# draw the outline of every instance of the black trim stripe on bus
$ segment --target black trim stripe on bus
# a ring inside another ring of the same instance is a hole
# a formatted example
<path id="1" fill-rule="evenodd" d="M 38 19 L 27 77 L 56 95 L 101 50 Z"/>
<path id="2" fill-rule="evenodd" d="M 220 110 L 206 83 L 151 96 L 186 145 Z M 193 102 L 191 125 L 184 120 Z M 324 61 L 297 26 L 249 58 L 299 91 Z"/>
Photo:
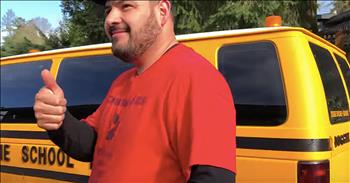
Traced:
<path id="1" fill-rule="evenodd" d="M 53 179 L 57 180 L 73 182 L 88 182 L 89 176 L 66 173 L 58 172 L 53 171 L 36 169 L 26 168 L 14 167 L 12 166 L 0 165 L 0 172 L 13 174 L 20 175 L 36 177 Z"/>
<path id="2" fill-rule="evenodd" d="M 328 151 L 332 148 L 330 148 L 330 143 L 329 139 L 292 139 L 270 138 L 266 138 L 244 137 L 238 137 L 236 138 L 237 142 L 237 148 L 250 149 L 269 150 L 290 151 L 307 152 L 311 152 Z"/>
<path id="3" fill-rule="evenodd" d="M 45 140 L 49 139 L 47 132 L 43 131 L 20 131 L 4 130 L 0 130 L 0 137 L 3 138 L 12 138 L 29 139 L 41 139 Z"/>
<path id="4" fill-rule="evenodd" d="M 237 142 L 237 148 L 250 149 L 269 150 L 290 151 L 305 152 L 309 152 L 330 151 L 330 144 L 329 139 L 292 139 L 272 138 L 268 138 L 246 137 L 238 137 L 236 138 Z M 20 131 L 0 130 L 0 137 L 5 138 L 9 138 L 32 139 L 41 139 L 45 140 L 49 138 L 46 132 L 38 131 Z"/>

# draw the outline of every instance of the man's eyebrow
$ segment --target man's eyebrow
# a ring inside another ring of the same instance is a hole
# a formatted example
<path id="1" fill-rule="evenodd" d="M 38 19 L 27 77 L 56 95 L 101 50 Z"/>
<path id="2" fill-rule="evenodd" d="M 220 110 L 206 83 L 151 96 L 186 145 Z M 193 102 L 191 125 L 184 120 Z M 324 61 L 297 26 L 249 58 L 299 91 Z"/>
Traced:
<path id="1" fill-rule="evenodd" d="M 105 8 L 106 7 L 108 6 L 109 7 L 112 5 L 117 5 L 121 4 L 127 0 L 107 0 L 105 4 Z"/>

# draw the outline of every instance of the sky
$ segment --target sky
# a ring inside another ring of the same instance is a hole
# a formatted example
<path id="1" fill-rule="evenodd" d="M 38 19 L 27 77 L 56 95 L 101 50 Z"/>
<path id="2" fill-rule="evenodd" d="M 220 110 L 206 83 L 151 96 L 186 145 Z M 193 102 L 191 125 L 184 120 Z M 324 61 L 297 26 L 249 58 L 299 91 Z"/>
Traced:
<path id="1" fill-rule="evenodd" d="M 60 0 L 46 0 L 48 1 L 40 0 L 33 1 L 25 0 L 0 0 L 1 2 L 1 18 L 6 13 L 8 9 L 12 9 L 14 12 L 16 16 L 24 18 L 27 21 L 33 18 L 38 17 L 42 17 L 48 19 L 49 23 L 53 26 L 51 27 L 54 28 L 58 27 L 59 23 L 59 21 L 63 19 L 62 17 L 63 17 L 60 6 Z"/>

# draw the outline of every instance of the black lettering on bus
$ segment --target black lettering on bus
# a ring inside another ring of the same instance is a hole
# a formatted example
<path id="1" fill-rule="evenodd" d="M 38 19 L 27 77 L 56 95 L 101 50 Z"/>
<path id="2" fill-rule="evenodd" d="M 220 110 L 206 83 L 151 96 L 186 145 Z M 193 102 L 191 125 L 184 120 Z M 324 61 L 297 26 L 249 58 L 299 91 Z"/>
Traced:
<path id="1" fill-rule="evenodd" d="M 56 164 L 59 166 L 65 166 L 68 168 L 74 168 L 74 164 L 70 161 L 72 161 L 70 157 L 64 153 L 64 151 L 60 149 L 57 150 L 53 147 L 47 148 L 49 147 L 33 146 L 23 146 L 22 149 L 22 161 L 25 163 L 29 162 L 42 165 L 47 165 L 47 164 L 51 165 L 51 166 Z M 2 153 L 5 151 L 2 151 L 1 157 L 7 159 L 8 156 L 7 153 Z M 8 150 L 9 146 L 5 148 L 3 147 L 5 146 L 1 145 L 1 149 L 5 149 Z"/>
<path id="2" fill-rule="evenodd" d="M 49 147 L 48 154 L 48 161 L 50 165 L 54 165 L 54 164 L 56 160 L 55 159 L 55 153 L 56 155 L 55 150 L 52 146 L 50 149 Z"/>
<path id="3" fill-rule="evenodd" d="M 29 159 L 28 154 L 28 147 L 27 146 L 23 146 L 22 149 L 22 161 L 24 162 L 28 162 Z"/>
<path id="4" fill-rule="evenodd" d="M 350 132 L 337 136 L 334 137 L 334 146 L 337 147 L 345 144 L 350 142 L 349 133 Z"/>
<path id="5" fill-rule="evenodd" d="M 10 160 L 10 156 L 9 158 L 10 152 L 10 145 L 6 144 L 0 144 L 0 161 L 5 161 L 9 162 Z"/>
<path id="6" fill-rule="evenodd" d="M 57 153 L 57 161 L 59 166 L 63 166 L 65 162 L 65 154 L 64 153 L 60 148 Z"/>
<path id="7" fill-rule="evenodd" d="M 37 159 L 37 147 L 33 146 L 30 148 L 30 152 L 29 156 L 30 154 L 30 159 L 32 163 L 36 163 Z M 35 156 L 34 154 L 35 152 Z"/>
<path id="8" fill-rule="evenodd" d="M 74 164 L 70 162 L 71 158 L 67 155 L 67 159 L 66 166 L 68 168 L 74 168 Z"/>
<path id="9" fill-rule="evenodd" d="M 39 147 L 38 157 L 39 161 L 39 164 L 43 164 L 46 165 L 46 158 L 47 160 L 46 155 L 46 149 L 48 148 L 44 147 Z"/>

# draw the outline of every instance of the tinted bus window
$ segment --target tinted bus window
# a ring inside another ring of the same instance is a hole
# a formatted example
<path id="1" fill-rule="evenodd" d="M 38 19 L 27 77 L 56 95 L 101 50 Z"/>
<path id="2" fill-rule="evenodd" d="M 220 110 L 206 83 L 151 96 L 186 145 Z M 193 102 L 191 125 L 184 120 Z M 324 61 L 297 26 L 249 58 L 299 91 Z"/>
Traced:
<path id="1" fill-rule="evenodd" d="M 261 42 L 257 43 L 230 45 L 220 48 L 219 53 L 219 69 L 226 79 L 231 89 L 235 104 L 237 115 L 237 125 L 258 125 L 267 126 L 278 125 L 284 122 L 286 119 L 287 112 L 285 98 L 279 64 L 274 45 L 268 42 Z"/>
<path id="2" fill-rule="evenodd" d="M 25 63 L 5 65 L 1 66 L 1 107 L 1 114 L 0 118 L 1 122 L 23 122 L 25 123 L 36 122 L 33 109 L 35 95 L 43 85 L 41 77 L 41 71 L 44 69 L 50 69 L 51 65 L 51 61 L 41 61 Z"/>
<path id="3" fill-rule="evenodd" d="M 64 59 L 60 66 L 59 72 L 57 78 L 58 83 L 65 92 L 65 96 L 68 102 L 68 109 L 73 115 L 79 119 L 85 118 L 90 114 L 95 111 L 106 95 L 111 84 L 114 79 L 123 72 L 132 67 L 132 65 L 125 63 L 111 55 L 106 55 L 102 56 L 94 56 L 75 58 L 70 58 Z"/>
<path id="4" fill-rule="evenodd" d="M 328 110 L 330 118 L 331 123 L 337 123 L 346 121 L 350 120 L 349 111 L 345 90 L 341 79 L 340 74 L 332 57 L 329 51 L 310 42 L 310 46 L 317 64 L 318 69 L 321 77 L 327 101 Z"/>
<path id="5" fill-rule="evenodd" d="M 348 65 L 346 61 L 346 60 L 339 56 L 335 54 L 336 59 L 340 67 L 345 81 L 347 86 L 347 89 L 350 95 L 350 70 Z"/>

